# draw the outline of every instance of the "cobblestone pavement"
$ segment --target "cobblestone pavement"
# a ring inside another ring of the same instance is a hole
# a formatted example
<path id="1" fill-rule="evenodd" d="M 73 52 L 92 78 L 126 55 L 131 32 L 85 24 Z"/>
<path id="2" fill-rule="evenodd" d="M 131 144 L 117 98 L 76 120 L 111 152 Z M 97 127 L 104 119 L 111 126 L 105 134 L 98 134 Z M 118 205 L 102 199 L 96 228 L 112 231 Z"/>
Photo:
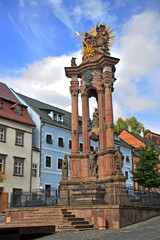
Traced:
<path id="1" fill-rule="evenodd" d="M 98 240 L 96 239 L 105 240 L 160 240 L 160 216 L 148 220 L 137 224 L 136 224 L 117 230 L 91 230 L 76 232 L 60 232 L 45 236 L 36 238 L 32 238 L 32 239 L 41 240 Z"/>

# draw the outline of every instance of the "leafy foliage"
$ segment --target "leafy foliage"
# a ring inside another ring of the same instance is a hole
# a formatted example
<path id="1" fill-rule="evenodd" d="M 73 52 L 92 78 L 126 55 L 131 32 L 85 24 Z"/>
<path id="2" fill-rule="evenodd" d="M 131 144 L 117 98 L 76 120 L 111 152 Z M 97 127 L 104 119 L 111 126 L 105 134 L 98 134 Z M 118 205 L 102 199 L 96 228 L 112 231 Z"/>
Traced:
<path id="1" fill-rule="evenodd" d="M 160 172 L 158 172 L 159 153 L 155 150 L 154 145 L 151 145 L 151 147 L 149 147 L 146 145 L 145 147 L 141 147 L 141 151 L 140 152 L 141 156 L 139 160 L 136 165 L 136 170 L 131 172 L 133 175 L 132 179 L 136 182 L 141 186 L 145 188 L 149 188 L 156 187 L 154 188 L 160 187 Z"/>
<path id="2" fill-rule="evenodd" d="M 128 126 L 130 125 L 132 130 L 132 132 L 139 133 L 141 133 L 141 130 L 145 128 L 144 127 L 142 123 L 138 122 L 138 120 L 134 117 L 130 117 L 132 118 L 128 118 L 125 120 L 121 119 L 123 118 L 118 118 L 118 119 L 115 125 L 114 126 L 114 131 L 118 133 L 118 134 L 124 129 L 128 130 Z M 148 131 L 150 130 L 148 129 L 147 129 Z"/>

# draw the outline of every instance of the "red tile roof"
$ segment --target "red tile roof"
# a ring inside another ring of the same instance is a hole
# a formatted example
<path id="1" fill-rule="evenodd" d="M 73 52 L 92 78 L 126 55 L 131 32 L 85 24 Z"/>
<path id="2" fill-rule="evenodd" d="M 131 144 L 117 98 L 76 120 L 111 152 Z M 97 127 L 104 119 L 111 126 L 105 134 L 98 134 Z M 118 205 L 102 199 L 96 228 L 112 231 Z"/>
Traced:
<path id="1" fill-rule="evenodd" d="M 1 82 L 0 83 L 0 98 L 4 99 L 9 100 L 16 103 L 18 102 L 19 104 L 19 101 L 16 97 L 8 87 L 7 85 Z"/>
<path id="2" fill-rule="evenodd" d="M 19 100 L 15 97 L 11 90 L 8 88 L 6 84 L 0 83 L 0 98 L 1 98 L 3 103 L 1 107 L 0 108 L 0 118 L 3 118 L 11 120 L 22 123 L 33 126 L 37 126 L 35 124 L 28 113 L 27 108 L 26 106 L 20 104 Z M 18 104 L 21 108 L 21 115 L 17 115 L 14 110 L 16 109 L 14 109 L 17 105 Z"/>

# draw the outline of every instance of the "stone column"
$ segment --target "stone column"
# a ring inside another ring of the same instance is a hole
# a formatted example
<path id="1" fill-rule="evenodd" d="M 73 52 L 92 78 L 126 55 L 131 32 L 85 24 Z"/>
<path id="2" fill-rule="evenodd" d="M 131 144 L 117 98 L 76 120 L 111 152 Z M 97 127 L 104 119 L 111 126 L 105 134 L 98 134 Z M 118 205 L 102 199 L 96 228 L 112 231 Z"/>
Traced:
<path id="1" fill-rule="evenodd" d="M 112 78 L 112 72 L 105 71 L 103 74 L 103 79 L 105 90 L 105 121 L 106 139 L 106 148 L 114 148 L 114 131 L 113 116 L 112 99 L 113 82 L 114 80 Z"/>
<path id="2" fill-rule="evenodd" d="M 87 129 L 89 117 L 89 98 L 87 93 L 83 93 L 81 94 L 82 102 L 82 126 L 83 142 L 83 156 L 87 156 L 90 151 L 90 142 L 89 133 Z"/>
<path id="3" fill-rule="evenodd" d="M 106 146 L 105 145 L 105 139 L 104 124 L 104 115 L 105 117 L 104 110 L 104 92 L 102 88 L 100 89 L 98 89 L 98 104 L 99 120 L 99 151 L 100 153 L 103 152 Z"/>
<path id="4" fill-rule="evenodd" d="M 72 99 L 72 121 L 71 125 L 72 135 L 72 153 L 70 154 L 79 154 L 79 129 L 78 112 L 78 98 L 79 88 L 79 84 L 78 80 L 77 75 L 72 75 L 72 77 L 70 91 Z"/>

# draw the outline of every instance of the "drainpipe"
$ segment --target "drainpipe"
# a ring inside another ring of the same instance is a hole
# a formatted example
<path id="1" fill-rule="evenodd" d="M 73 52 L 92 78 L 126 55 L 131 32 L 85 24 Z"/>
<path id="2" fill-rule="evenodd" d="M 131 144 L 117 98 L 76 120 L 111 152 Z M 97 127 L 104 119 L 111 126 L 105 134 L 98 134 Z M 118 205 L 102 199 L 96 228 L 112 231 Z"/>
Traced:
<path id="1" fill-rule="evenodd" d="M 42 153 L 42 128 L 44 124 L 44 123 L 41 122 L 40 124 L 40 156 L 39 169 L 39 173 L 40 183 L 40 187 L 42 187 L 41 183 L 42 185 L 41 174 L 41 169 L 42 171 L 41 167 L 41 163 L 42 159 L 41 160 L 42 155 L 41 151 Z M 40 120 L 41 121 L 41 117 Z"/>
<path id="2" fill-rule="evenodd" d="M 31 163 L 30 176 L 30 193 L 32 189 L 32 171 L 33 157 L 33 132 L 34 126 L 32 129 L 32 133 L 31 146 Z"/>

